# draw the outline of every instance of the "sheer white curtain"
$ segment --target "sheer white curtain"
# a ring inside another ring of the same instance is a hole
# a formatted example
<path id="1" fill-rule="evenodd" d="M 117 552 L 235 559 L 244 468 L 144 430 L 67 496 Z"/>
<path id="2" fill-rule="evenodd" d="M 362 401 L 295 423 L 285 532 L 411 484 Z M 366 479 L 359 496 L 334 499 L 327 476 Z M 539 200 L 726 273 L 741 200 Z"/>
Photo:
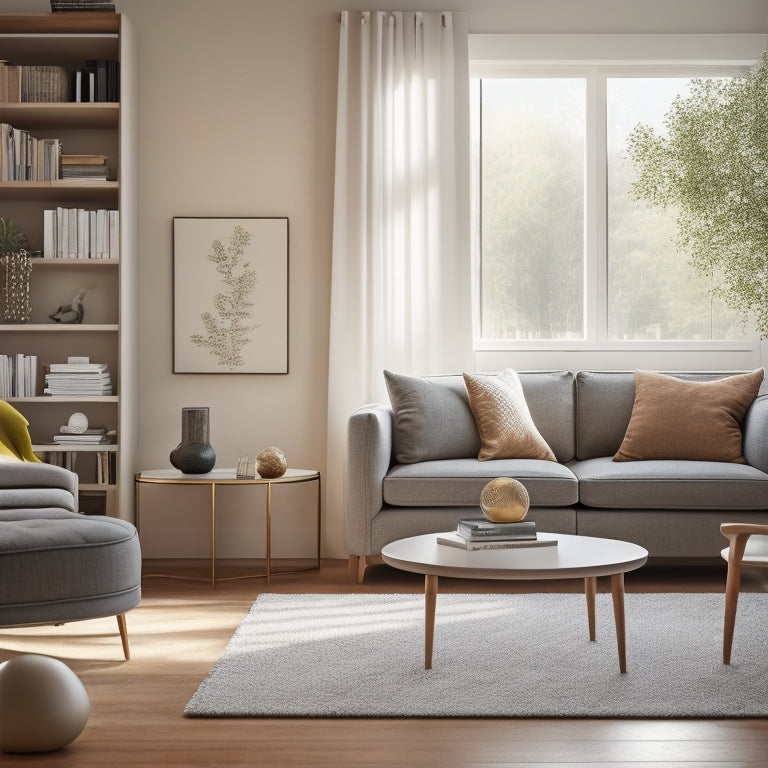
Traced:
<path id="1" fill-rule="evenodd" d="M 469 213 L 469 92 L 467 27 L 465 14 L 432 12 L 344 12 L 341 19 L 339 59 L 328 409 L 327 524 L 334 532 L 343 530 L 342 480 L 347 418 L 355 408 L 372 401 L 387 401 L 382 369 L 418 375 L 469 370 L 473 366 Z"/>

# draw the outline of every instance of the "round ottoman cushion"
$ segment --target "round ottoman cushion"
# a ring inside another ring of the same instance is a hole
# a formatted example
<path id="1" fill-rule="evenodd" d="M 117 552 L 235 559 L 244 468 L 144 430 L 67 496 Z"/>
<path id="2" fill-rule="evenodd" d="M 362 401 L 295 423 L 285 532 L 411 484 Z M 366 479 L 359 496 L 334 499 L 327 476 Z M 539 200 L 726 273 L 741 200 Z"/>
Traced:
<path id="1" fill-rule="evenodd" d="M 51 623 L 121 614 L 138 604 L 141 594 L 141 555 L 137 531 L 133 525 L 123 520 L 102 516 L 88 516 L 60 509 L 0 510 L 0 602 L 0 625 L 8 626 L 35 623 Z"/>

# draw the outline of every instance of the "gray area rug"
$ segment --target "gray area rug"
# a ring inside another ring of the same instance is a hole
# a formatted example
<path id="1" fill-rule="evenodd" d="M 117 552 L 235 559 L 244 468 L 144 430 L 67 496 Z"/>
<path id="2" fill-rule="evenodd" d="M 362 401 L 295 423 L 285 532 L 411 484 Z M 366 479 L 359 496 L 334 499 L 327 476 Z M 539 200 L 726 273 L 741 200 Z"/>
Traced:
<path id="1" fill-rule="evenodd" d="M 729 718 L 768 717 L 768 594 L 743 593 L 740 598 L 731 667 L 721 663 L 723 594 L 626 594 L 627 675 L 620 675 L 610 594 L 597 595 L 597 639 L 589 642 L 584 595 L 572 594 L 438 594 L 432 670 L 423 669 L 423 596 L 410 594 L 261 595 L 233 636 L 225 652 L 185 708 L 186 717 L 562 717 Z"/>

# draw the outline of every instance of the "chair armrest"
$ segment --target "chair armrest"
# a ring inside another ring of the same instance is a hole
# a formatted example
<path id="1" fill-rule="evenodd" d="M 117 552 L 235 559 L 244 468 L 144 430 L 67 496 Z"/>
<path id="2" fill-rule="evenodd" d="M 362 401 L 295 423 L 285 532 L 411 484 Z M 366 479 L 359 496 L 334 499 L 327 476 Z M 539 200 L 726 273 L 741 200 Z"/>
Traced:
<path id="1" fill-rule="evenodd" d="M 390 406 L 381 404 L 371 404 L 359 408 L 349 417 L 347 433 L 347 451 L 344 478 L 344 500 L 346 545 L 350 555 L 370 555 L 371 521 L 383 506 L 383 479 L 392 463 L 393 441 L 393 416 Z"/>
<path id="2" fill-rule="evenodd" d="M 8 461 L 0 465 L 0 509 L 59 507 L 72 511 L 78 511 L 78 475 L 63 468 L 43 463 Z"/>
<path id="3" fill-rule="evenodd" d="M 723 523 L 720 527 L 721 533 L 729 539 L 728 562 L 740 563 L 744 556 L 748 540 L 753 534 L 760 535 L 768 535 L 768 524 L 727 523 Z"/>
<path id="4" fill-rule="evenodd" d="M 750 407 L 745 418 L 743 433 L 743 455 L 748 464 L 768 474 L 768 396 L 764 395 L 756 398 Z"/>

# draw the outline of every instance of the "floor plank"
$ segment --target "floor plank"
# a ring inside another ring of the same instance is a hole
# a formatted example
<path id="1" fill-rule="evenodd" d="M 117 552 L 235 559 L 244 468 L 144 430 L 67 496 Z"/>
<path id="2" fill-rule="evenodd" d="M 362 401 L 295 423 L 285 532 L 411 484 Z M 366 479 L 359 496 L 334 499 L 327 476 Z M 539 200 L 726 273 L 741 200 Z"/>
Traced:
<path id="1" fill-rule="evenodd" d="M 22 653 L 43 653 L 62 659 L 81 677 L 91 697 L 92 713 L 85 731 L 68 749 L 46 755 L 0 756 L 1 768 L 34 765 L 86 768 L 97 766 L 219 767 L 260 766 L 359 768 L 430 766 L 457 768 L 541 767 L 662 768 L 734 768 L 768 765 L 768 720 L 481 720 L 373 719 L 343 720 L 307 719 L 184 719 L 183 708 L 222 651 L 260 591 L 283 593 L 422 592 L 423 578 L 381 565 L 369 568 L 364 584 L 356 586 L 348 578 L 346 561 L 325 561 L 320 571 L 274 577 L 268 591 L 262 578 L 219 582 L 213 590 L 205 577 L 209 571 L 206 562 L 147 562 L 146 571 L 196 577 L 199 581 L 153 577 L 144 579 L 142 604 L 127 615 L 133 659 L 124 663 L 114 618 L 49 627 L 0 630 L 0 662 Z M 626 591 L 723 591 L 725 570 L 721 567 L 646 567 L 626 576 Z M 504 583 L 442 579 L 441 590 L 455 592 L 510 591 L 582 591 L 582 582 Z M 745 573 L 743 590 L 768 591 L 768 573 Z M 253 566 L 248 563 L 223 563 L 219 574 L 231 575 Z M 609 580 L 600 580 L 598 590 L 609 591 Z"/>

